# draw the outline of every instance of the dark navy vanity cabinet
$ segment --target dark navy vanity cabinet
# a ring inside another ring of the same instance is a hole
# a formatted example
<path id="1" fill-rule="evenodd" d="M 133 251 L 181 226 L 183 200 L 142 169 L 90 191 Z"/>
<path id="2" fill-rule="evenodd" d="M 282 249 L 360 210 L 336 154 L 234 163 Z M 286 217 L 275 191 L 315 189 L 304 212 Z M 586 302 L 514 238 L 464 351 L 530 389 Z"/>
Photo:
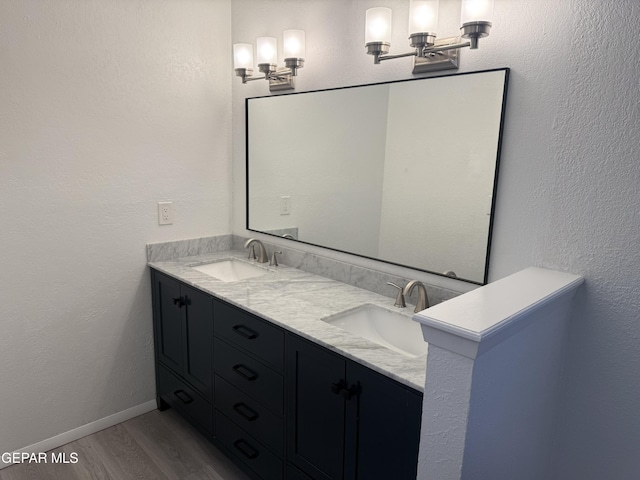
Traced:
<path id="1" fill-rule="evenodd" d="M 422 400 L 421 394 L 359 364 L 306 340 L 291 334 L 287 344 L 287 389 L 288 401 L 292 408 L 288 409 L 287 456 L 292 463 L 315 479 L 416 479 Z"/>
<path id="2" fill-rule="evenodd" d="M 157 271 L 151 270 L 152 281 L 157 397 L 159 409 L 174 407 L 252 477 L 265 480 L 415 479 L 416 475 L 422 400 L 422 394 L 325 348 Z"/>

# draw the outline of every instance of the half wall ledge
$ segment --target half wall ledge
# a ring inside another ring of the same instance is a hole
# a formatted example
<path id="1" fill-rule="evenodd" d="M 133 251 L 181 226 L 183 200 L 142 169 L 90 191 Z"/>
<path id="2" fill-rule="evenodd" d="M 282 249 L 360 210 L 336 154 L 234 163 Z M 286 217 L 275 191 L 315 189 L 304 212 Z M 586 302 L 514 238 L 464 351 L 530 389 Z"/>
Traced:
<path id="1" fill-rule="evenodd" d="M 572 310 L 574 293 L 584 280 L 581 276 L 532 267 L 417 313 L 413 318 L 421 324 L 424 338 L 429 344 L 423 406 L 418 473 L 419 480 L 534 480 L 551 477 L 556 414 L 561 380 L 561 368 L 566 347 L 568 319 Z"/>

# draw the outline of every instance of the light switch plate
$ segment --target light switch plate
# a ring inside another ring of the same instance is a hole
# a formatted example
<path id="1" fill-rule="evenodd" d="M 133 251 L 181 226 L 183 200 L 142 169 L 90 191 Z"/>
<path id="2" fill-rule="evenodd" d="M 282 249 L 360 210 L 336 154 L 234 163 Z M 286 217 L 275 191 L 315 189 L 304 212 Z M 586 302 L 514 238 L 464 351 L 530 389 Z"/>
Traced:
<path id="1" fill-rule="evenodd" d="M 291 211 L 291 197 L 288 195 L 282 195 L 280 198 L 280 215 L 290 215 Z"/>

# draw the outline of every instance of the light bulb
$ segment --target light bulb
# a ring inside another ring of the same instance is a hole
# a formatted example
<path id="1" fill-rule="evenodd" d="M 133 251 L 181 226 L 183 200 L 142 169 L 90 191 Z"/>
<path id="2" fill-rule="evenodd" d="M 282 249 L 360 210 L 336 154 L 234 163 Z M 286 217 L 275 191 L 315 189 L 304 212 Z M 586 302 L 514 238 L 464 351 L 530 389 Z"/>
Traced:
<path id="1" fill-rule="evenodd" d="M 283 31 L 284 54 L 285 58 L 292 58 L 305 59 L 305 32 L 302 30 L 295 30 L 291 29 Z"/>
<path id="2" fill-rule="evenodd" d="M 258 65 L 263 64 L 277 64 L 277 42 L 276 38 L 272 37 L 258 37 L 256 42 L 257 44 L 257 61 Z"/>
<path id="3" fill-rule="evenodd" d="M 248 69 L 253 69 L 253 46 L 250 44 L 240 43 L 233 45 L 234 61 L 234 68 L 237 69 L 241 68 Z"/>
<path id="4" fill-rule="evenodd" d="M 439 0 L 411 0 L 410 4 L 409 19 L 409 33 L 410 35 L 418 33 L 433 33 L 437 31 L 438 14 Z"/>
<path id="5" fill-rule="evenodd" d="M 493 14 L 494 0 L 463 0 L 461 7 L 461 25 L 472 22 L 487 22 L 491 23 L 493 19 Z"/>
<path id="6" fill-rule="evenodd" d="M 391 25 L 392 13 L 391 9 L 384 7 L 376 7 L 366 10 L 365 19 L 365 44 L 377 42 L 387 43 L 390 44 L 391 40 Z"/>

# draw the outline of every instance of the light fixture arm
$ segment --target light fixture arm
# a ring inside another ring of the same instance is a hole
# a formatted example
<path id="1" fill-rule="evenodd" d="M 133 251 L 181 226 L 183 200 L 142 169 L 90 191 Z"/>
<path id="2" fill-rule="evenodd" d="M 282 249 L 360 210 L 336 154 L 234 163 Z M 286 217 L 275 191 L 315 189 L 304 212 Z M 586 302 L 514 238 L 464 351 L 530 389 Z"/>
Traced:
<path id="1" fill-rule="evenodd" d="M 274 72 L 275 71 L 266 72 L 261 76 L 252 76 L 253 72 L 252 70 L 244 69 L 236 69 L 236 75 L 241 77 L 243 83 L 259 80 L 267 80 L 284 81 L 290 77 L 294 75 L 291 69 L 286 68 L 284 69 L 278 69 Z"/>
<path id="2" fill-rule="evenodd" d="M 379 64 L 381 61 L 414 56 L 423 58 L 434 54 L 439 54 L 444 51 L 464 48 L 472 46 L 472 42 L 461 42 L 447 45 L 427 46 L 413 50 L 415 51 L 398 54 L 374 54 L 374 64 Z"/>
<path id="3" fill-rule="evenodd" d="M 393 59 L 414 56 L 419 56 L 418 49 L 414 50 L 415 51 L 399 54 L 374 54 L 374 64 L 379 64 L 381 61 Z"/>
<path id="4" fill-rule="evenodd" d="M 460 42 L 462 43 L 457 43 L 446 45 L 433 46 L 429 47 L 424 47 L 422 50 L 422 54 L 421 56 L 425 57 L 430 54 L 437 54 L 443 51 L 458 49 L 462 48 L 471 47 L 471 42 Z"/>

